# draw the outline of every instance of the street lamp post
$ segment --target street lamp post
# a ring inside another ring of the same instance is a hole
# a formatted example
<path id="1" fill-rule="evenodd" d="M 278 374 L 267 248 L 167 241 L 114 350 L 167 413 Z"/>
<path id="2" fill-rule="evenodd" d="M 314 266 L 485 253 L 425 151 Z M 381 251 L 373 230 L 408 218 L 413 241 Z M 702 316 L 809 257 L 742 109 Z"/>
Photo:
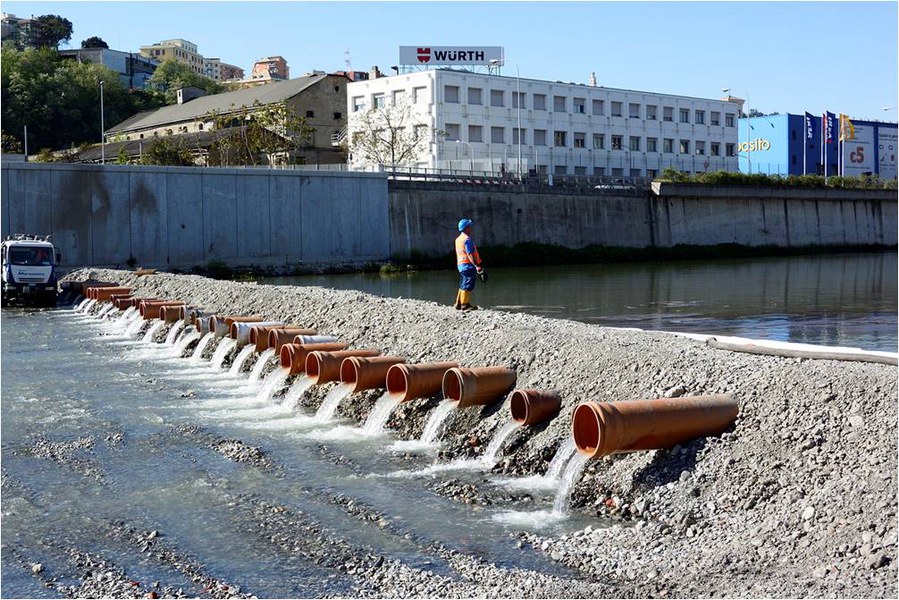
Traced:
<path id="1" fill-rule="evenodd" d="M 105 128 L 104 105 L 104 83 L 102 79 L 99 81 L 100 91 L 100 98 L 101 120 L 101 163 L 105 165 Z"/>

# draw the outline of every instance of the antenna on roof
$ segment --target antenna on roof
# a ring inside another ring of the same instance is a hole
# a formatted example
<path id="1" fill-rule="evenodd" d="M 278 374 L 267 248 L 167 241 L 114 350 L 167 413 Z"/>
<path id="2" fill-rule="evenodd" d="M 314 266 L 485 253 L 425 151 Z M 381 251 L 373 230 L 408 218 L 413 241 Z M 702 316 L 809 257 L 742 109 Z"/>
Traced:
<path id="1" fill-rule="evenodd" d="M 352 70 L 350 56 L 350 52 L 347 48 L 344 54 L 345 56 L 345 60 L 344 60 L 347 72 L 351 72 Z"/>

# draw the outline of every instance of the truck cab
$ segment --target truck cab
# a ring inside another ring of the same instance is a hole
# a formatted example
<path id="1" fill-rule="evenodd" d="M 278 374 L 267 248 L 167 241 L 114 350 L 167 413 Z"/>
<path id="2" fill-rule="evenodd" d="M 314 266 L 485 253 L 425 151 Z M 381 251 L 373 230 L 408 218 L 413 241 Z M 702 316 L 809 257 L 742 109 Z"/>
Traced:
<path id="1" fill-rule="evenodd" d="M 32 235 L 17 234 L 9 237 L 0 244 L 0 255 L 2 255 L 2 297 L 4 304 L 18 302 L 43 306 L 55 306 L 57 299 L 57 266 L 61 259 L 61 254 L 54 246 L 49 236 L 40 237 Z"/>

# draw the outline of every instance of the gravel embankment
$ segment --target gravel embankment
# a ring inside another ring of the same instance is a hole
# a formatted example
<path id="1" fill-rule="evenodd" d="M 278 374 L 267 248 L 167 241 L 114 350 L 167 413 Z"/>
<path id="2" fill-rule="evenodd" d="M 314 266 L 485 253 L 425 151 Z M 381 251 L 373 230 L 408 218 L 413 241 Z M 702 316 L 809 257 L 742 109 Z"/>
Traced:
<path id="1" fill-rule="evenodd" d="M 880 364 L 761 356 L 711 349 L 701 342 L 670 334 L 610 329 L 580 323 L 486 310 L 465 314 L 435 303 L 308 287 L 289 288 L 211 280 L 195 276 L 160 274 L 140 278 L 126 271 L 80 270 L 66 279 L 82 280 L 89 277 L 136 287 L 137 294 L 182 300 L 222 314 L 255 314 L 309 327 L 337 336 L 354 347 L 370 347 L 417 362 L 457 360 L 464 366 L 511 366 L 518 374 L 517 386 L 559 390 L 564 401 L 560 416 L 547 425 L 519 430 L 508 440 L 504 458 L 493 471 L 518 475 L 543 473 L 559 444 L 567 438 L 572 409 L 580 402 L 731 393 L 741 402 L 735 427 L 718 437 L 697 440 L 672 449 L 619 455 L 590 462 L 573 496 L 574 509 L 613 517 L 617 524 L 551 539 L 523 532 L 520 541 L 581 572 L 595 594 L 644 597 L 761 596 L 897 597 L 897 368 Z M 588 588 L 565 588 L 521 575 L 535 587 L 493 587 L 476 579 L 462 587 L 436 588 L 427 583 L 434 577 L 403 571 L 404 587 L 387 588 L 365 573 L 384 574 L 368 556 L 358 559 L 359 595 L 428 596 L 440 589 L 451 594 L 499 596 L 579 595 Z M 477 456 L 509 416 L 508 403 L 500 407 L 460 409 L 448 419 L 444 435 L 445 457 Z M 419 437 L 426 413 L 439 399 L 410 402 L 396 410 L 388 425 L 399 438 Z M 467 502 L 515 501 L 489 496 L 498 492 L 465 487 L 433 490 Z M 362 421 L 379 394 L 366 394 L 339 414 Z M 303 403 L 317 407 L 331 386 L 318 386 Z M 490 578 L 491 565 L 468 567 Z M 293 521 L 283 514 L 287 546 Z M 447 281 L 448 302 L 452 299 L 453 281 Z M 228 441 L 221 453 L 240 442 Z"/>

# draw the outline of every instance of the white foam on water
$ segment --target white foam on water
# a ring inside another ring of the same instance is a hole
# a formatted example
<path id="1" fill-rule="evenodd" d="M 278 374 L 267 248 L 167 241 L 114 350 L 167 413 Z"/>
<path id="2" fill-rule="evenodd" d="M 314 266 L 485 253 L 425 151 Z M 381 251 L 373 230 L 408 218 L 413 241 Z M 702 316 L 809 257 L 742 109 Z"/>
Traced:
<path id="1" fill-rule="evenodd" d="M 349 384 L 341 383 L 329 392 L 316 412 L 315 419 L 320 422 L 325 422 L 331 420 L 340 402 L 345 398 L 352 393 L 352 386 Z"/>
<path id="2" fill-rule="evenodd" d="M 97 302 L 97 300 L 95 299 L 88 299 L 87 303 L 83 306 L 80 312 L 87 313 L 92 309 Z"/>
<path id="3" fill-rule="evenodd" d="M 508 489 L 529 491 L 532 490 L 550 490 L 558 487 L 558 479 L 549 478 L 542 475 L 533 475 L 533 476 L 509 478 L 497 478 L 493 480 L 494 484 L 504 487 Z"/>
<path id="4" fill-rule="evenodd" d="M 483 464 L 492 467 L 496 462 L 498 453 L 504 441 L 516 430 L 520 427 L 520 423 L 510 420 L 504 424 L 500 430 L 496 434 L 488 446 L 484 454 L 480 459 Z"/>
<path id="5" fill-rule="evenodd" d="M 249 377 L 250 382 L 259 380 L 266 365 L 269 360 L 274 354 L 275 350 L 270 347 L 261 353 Z"/>
<path id="6" fill-rule="evenodd" d="M 400 470 L 388 473 L 382 476 L 388 478 L 410 478 L 423 477 L 449 471 L 469 470 L 473 471 L 478 470 L 483 470 L 487 467 L 481 459 L 457 459 L 446 463 L 439 463 L 417 470 Z"/>
<path id="7" fill-rule="evenodd" d="M 331 441 L 354 442 L 364 440 L 365 436 L 360 428 L 346 425 L 339 425 L 323 429 L 316 429 L 305 434 L 306 437 L 321 441 Z M 311 424 L 318 424 L 313 416 Z"/>
<path id="8" fill-rule="evenodd" d="M 436 441 L 440 431 L 440 426 L 454 409 L 458 406 L 458 402 L 451 399 L 445 399 L 431 412 L 420 439 L 423 443 L 432 444 Z"/>
<path id="9" fill-rule="evenodd" d="M 262 386 L 256 397 L 259 402 L 270 402 L 272 398 L 283 386 L 288 376 L 288 371 L 281 369 L 276 369 L 270 373 L 262 382 Z M 274 405 L 281 407 L 278 403 Z"/>
<path id="10" fill-rule="evenodd" d="M 318 424 L 313 416 L 301 414 L 295 414 L 291 413 L 290 417 L 272 419 L 268 421 L 253 423 L 251 427 L 258 430 L 279 431 L 285 431 L 301 429 L 305 429 Z"/>
<path id="11" fill-rule="evenodd" d="M 189 360 L 192 363 L 200 363 L 202 360 L 202 355 L 204 351 L 212 341 L 214 338 L 214 334 L 210 332 L 203 335 Z"/>
<path id="12" fill-rule="evenodd" d="M 124 335 L 128 337 L 134 337 L 139 333 L 145 322 L 138 314 L 138 318 L 133 321 L 125 330 Z"/>
<path id="13" fill-rule="evenodd" d="M 96 318 L 101 319 L 107 316 L 110 312 L 116 308 L 113 304 L 109 303 L 101 308 L 97 313 Z"/>
<path id="14" fill-rule="evenodd" d="M 91 299 L 85 298 L 73 308 L 74 313 L 75 312 L 82 312 L 90 300 Z"/>
<path id="15" fill-rule="evenodd" d="M 366 436 L 376 436 L 384 433 L 384 427 L 390 416 L 393 410 L 400 402 L 402 395 L 385 392 L 376 402 L 368 416 L 362 428 L 362 434 Z"/>
<path id="16" fill-rule="evenodd" d="M 229 374 L 234 375 L 238 375 L 246 361 L 254 353 L 254 347 L 250 345 L 246 345 L 241 350 L 236 357 L 229 370 Z"/>
<path id="17" fill-rule="evenodd" d="M 540 511 L 504 511 L 491 515 L 490 519 L 494 522 L 526 529 L 530 530 L 535 529 L 541 529 L 554 525 L 567 518 L 566 515 L 549 510 L 542 510 Z"/>
<path id="18" fill-rule="evenodd" d="M 133 319 L 135 314 L 139 314 L 137 308 L 133 306 L 129 306 L 126 310 L 122 312 L 117 321 L 121 323 L 126 323 L 132 319 Z"/>
<path id="19" fill-rule="evenodd" d="M 220 342 L 213 355 L 210 362 L 212 367 L 216 369 L 221 369 L 224 361 L 227 355 L 236 345 L 237 341 L 231 338 L 222 337 Z"/>
<path id="20" fill-rule="evenodd" d="M 281 402 L 282 405 L 291 408 L 296 407 L 303 396 L 313 385 L 313 380 L 304 374 L 295 381 L 283 398 Z M 287 372 L 286 370 L 282 369 L 283 371 Z"/>
<path id="21" fill-rule="evenodd" d="M 434 444 L 422 441 L 423 440 L 397 440 L 386 449 L 393 452 L 423 453 L 428 452 L 436 452 L 437 449 Z"/>
<path id="22" fill-rule="evenodd" d="M 174 323 L 168 333 L 165 339 L 164 343 L 167 345 L 174 345 L 176 339 L 181 332 L 184 327 L 184 322 L 179 320 Z"/>
<path id="23" fill-rule="evenodd" d="M 584 469 L 589 459 L 588 455 L 578 454 L 570 460 L 564 472 L 560 481 L 560 486 L 553 504 L 553 512 L 562 515 L 568 515 L 569 509 L 571 492 L 580 479 Z"/>
<path id="24" fill-rule="evenodd" d="M 152 342 L 154 337 L 157 332 L 165 326 L 164 321 L 158 320 L 158 322 L 154 323 L 143 336 L 142 341 L 147 342 Z"/>

